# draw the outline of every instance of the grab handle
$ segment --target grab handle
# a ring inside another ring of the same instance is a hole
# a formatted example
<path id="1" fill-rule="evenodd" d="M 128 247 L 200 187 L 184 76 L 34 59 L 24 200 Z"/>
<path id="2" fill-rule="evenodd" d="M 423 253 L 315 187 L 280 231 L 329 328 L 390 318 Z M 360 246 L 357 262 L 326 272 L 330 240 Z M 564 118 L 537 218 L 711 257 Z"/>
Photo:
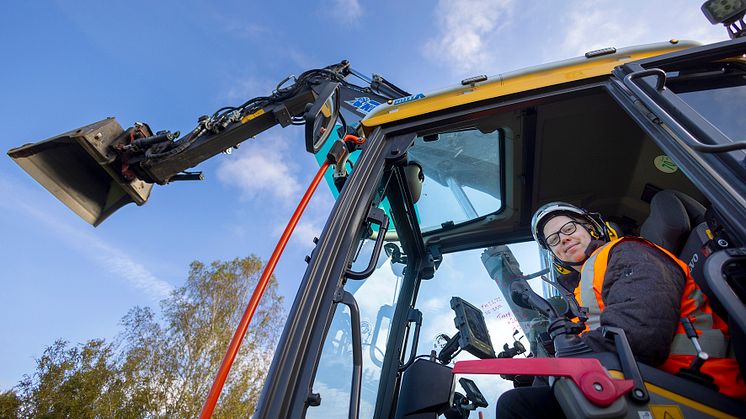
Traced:
<path id="1" fill-rule="evenodd" d="M 369 212 L 366 219 L 366 223 L 376 224 L 379 225 L 379 230 L 369 264 L 363 271 L 357 272 L 347 269 L 345 275 L 347 278 L 355 280 L 365 279 L 371 275 L 375 269 L 376 263 L 383 245 L 384 238 L 389 226 L 389 218 L 382 209 L 376 207 L 372 207 Z"/>

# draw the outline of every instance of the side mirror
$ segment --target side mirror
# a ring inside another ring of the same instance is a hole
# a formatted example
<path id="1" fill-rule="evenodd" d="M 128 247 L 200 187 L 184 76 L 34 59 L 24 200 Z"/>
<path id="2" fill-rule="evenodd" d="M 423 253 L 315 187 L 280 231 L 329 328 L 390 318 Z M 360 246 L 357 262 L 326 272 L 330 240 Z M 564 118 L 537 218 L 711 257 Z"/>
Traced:
<path id="1" fill-rule="evenodd" d="M 339 83 L 331 82 L 327 82 L 321 89 L 315 102 L 307 107 L 304 117 L 306 124 L 305 134 L 306 150 L 315 155 L 322 147 L 331 134 L 339 115 L 340 105 L 340 100 Z"/>

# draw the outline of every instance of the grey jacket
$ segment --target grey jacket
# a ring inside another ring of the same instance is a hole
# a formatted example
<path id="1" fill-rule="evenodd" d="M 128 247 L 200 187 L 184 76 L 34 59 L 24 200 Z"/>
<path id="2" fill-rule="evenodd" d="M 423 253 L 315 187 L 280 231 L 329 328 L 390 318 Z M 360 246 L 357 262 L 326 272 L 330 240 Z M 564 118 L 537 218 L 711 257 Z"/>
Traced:
<path id="1" fill-rule="evenodd" d="M 665 362 L 670 352 L 670 347 L 680 319 L 681 303 L 686 278 L 681 268 L 668 256 L 659 250 L 634 241 L 618 243 L 610 252 L 601 295 L 605 307 L 600 317 L 601 325 L 618 327 L 624 330 L 636 359 L 651 366 L 657 366 Z M 603 337 L 599 329 L 584 333 L 581 337 L 592 349 L 599 352 L 614 351 L 614 342 Z M 572 292 L 578 284 L 580 275 L 574 272 L 559 279 L 560 284 Z M 600 241 L 593 241 L 586 252 L 589 254 L 605 243 Z"/>

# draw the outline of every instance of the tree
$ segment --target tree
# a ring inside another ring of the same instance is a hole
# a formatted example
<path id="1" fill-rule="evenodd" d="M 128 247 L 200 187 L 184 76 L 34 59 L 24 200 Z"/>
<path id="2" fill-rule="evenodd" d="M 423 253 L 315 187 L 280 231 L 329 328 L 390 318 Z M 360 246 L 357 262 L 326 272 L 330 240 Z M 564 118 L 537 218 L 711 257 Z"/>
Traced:
<path id="1" fill-rule="evenodd" d="M 97 339 L 71 348 L 67 342 L 59 341 L 47 348 L 37 363 L 36 372 L 22 380 L 17 387 L 19 393 L 7 392 L 0 396 L 0 412 L 5 418 L 5 410 L 27 417 L 197 417 L 235 329 L 262 270 L 262 263 L 256 256 L 224 262 L 216 261 L 208 266 L 196 261 L 191 264 L 187 283 L 161 302 L 161 315 L 157 316 L 149 307 L 133 307 L 121 321 L 123 329 L 113 344 Z M 227 381 L 215 413 L 215 417 L 245 417 L 253 413 L 284 319 L 281 296 L 277 292 L 277 280 L 272 277 L 253 319 Z"/>
<path id="2" fill-rule="evenodd" d="M 0 419 L 14 419 L 20 417 L 21 400 L 13 389 L 0 393 Z"/>
<path id="3" fill-rule="evenodd" d="M 197 417 L 208 393 L 214 377 L 258 279 L 263 264 L 254 256 L 227 262 L 213 262 L 209 268 L 199 262 L 192 263 L 187 283 L 162 303 L 163 325 L 156 322 L 150 310 L 137 307 L 129 312 L 123 320 L 126 332 L 122 337 L 127 353 L 124 363 L 131 375 L 128 379 L 137 383 L 137 394 L 147 397 L 148 411 L 169 417 Z M 282 298 L 277 292 L 277 284 L 274 277 L 268 286 L 253 319 L 227 381 L 214 417 L 242 415 L 246 416 L 253 411 L 276 344 L 283 321 Z"/>
<path id="4" fill-rule="evenodd" d="M 37 371 L 31 376 L 25 376 L 19 384 L 21 407 L 20 412 L 22 416 L 33 417 L 79 417 L 112 416 L 117 413 L 117 406 L 123 397 L 123 383 L 118 379 L 113 347 L 102 340 L 90 340 L 86 344 L 69 348 L 67 342 L 58 340 L 44 351 L 42 357 L 37 360 Z"/>

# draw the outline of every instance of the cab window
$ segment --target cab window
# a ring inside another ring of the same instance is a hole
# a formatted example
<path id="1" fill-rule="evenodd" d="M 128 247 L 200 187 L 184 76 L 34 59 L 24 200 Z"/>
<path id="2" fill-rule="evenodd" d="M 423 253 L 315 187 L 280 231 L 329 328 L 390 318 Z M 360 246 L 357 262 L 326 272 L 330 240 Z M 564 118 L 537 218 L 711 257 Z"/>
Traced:
<path id="1" fill-rule="evenodd" d="M 422 231 L 429 231 L 451 223 L 456 224 L 475 219 L 499 211 L 502 207 L 501 177 L 502 131 L 496 130 L 486 133 L 474 128 L 465 129 L 417 137 L 413 146 L 408 153 L 410 161 L 420 164 L 425 177 L 422 188 L 421 198 L 416 206 Z"/>
<path id="2" fill-rule="evenodd" d="M 746 109 L 746 72 L 739 67 L 725 63 L 722 67 L 689 73 L 690 72 L 675 72 L 666 86 L 674 92 L 685 102 L 709 122 L 729 138 L 734 141 L 741 141 L 746 139 L 746 120 L 742 117 Z"/>

